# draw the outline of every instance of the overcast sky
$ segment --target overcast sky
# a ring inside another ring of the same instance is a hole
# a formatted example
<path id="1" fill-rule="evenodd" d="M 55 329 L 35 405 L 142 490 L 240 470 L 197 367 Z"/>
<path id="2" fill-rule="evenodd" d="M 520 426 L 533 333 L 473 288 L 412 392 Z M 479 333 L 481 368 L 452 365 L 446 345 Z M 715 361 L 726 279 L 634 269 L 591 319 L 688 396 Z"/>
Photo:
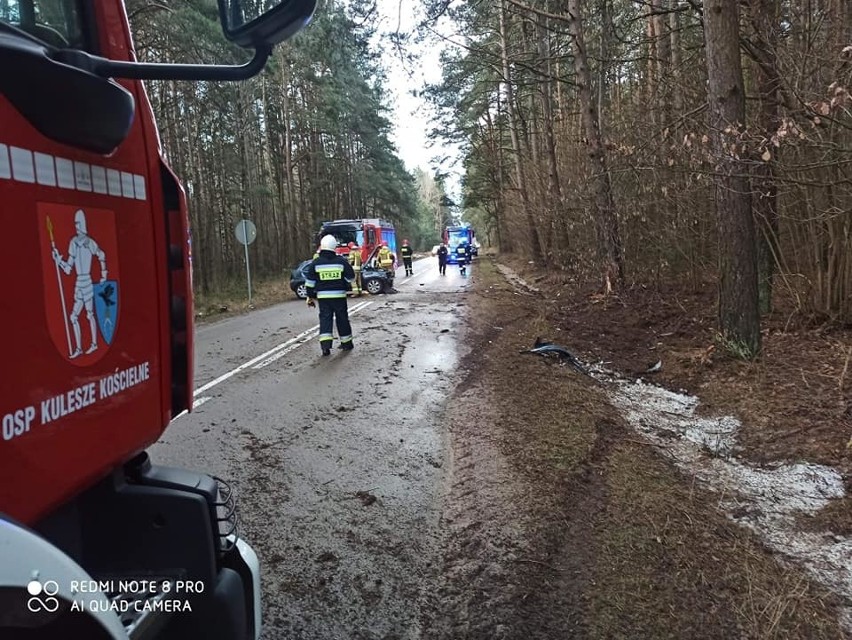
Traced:
<path id="1" fill-rule="evenodd" d="M 428 146 L 427 134 L 431 128 L 428 105 L 420 98 L 412 94 L 421 90 L 426 83 L 437 83 L 441 78 L 439 56 L 442 44 L 437 41 L 413 51 L 420 58 L 418 62 L 409 62 L 392 49 L 389 40 L 383 43 L 388 80 L 387 85 L 391 94 L 389 102 L 394 106 L 394 118 L 395 130 L 391 140 L 396 144 L 400 155 L 409 171 L 419 167 L 431 173 L 436 169 L 453 172 L 448 185 L 453 196 L 458 196 L 459 175 L 450 166 L 448 161 L 437 167 L 432 158 L 446 156 L 456 156 L 457 152 L 442 145 Z M 405 33 L 411 32 L 422 17 L 420 3 L 412 0 L 377 0 L 378 8 L 381 15 L 380 31 L 385 34 L 399 31 Z"/>

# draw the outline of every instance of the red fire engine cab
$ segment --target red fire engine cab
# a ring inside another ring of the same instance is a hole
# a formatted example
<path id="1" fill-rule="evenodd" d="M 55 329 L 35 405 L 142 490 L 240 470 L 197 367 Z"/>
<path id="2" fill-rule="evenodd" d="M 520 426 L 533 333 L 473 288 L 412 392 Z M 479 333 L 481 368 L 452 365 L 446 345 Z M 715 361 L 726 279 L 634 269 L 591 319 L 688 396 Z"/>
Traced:
<path id="1" fill-rule="evenodd" d="M 374 218 L 371 219 L 341 219 L 324 222 L 317 235 L 315 244 L 319 245 L 319 240 L 323 235 L 331 234 L 336 238 L 339 244 L 337 253 L 341 255 L 349 255 L 349 242 L 354 242 L 361 250 L 361 262 L 365 264 L 386 241 L 392 253 L 397 257 L 395 228 L 392 222 Z"/>
<path id="2" fill-rule="evenodd" d="M 145 452 L 175 417 L 193 407 L 193 379 L 191 255 L 186 200 L 182 186 L 161 157 L 157 128 L 141 80 L 241 80 L 260 72 L 275 45 L 293 35 L 310 22 L 317 0 L 248 1 L 218 0 L 223 30 L 229 40 L 256 53 L 243 67 L 136 63 L 123 0 L 7 0 L 0 3 L 0 219 L 4 232 L 5 292 L 0 303 L 0 326 L 5 339 L 0 379 L 0 638 L 248 639 L 260 636 L 259 561 L 249 545 L 236 534 L 233 500 L 225 484 L 205 474 L 155 465 Z"/>

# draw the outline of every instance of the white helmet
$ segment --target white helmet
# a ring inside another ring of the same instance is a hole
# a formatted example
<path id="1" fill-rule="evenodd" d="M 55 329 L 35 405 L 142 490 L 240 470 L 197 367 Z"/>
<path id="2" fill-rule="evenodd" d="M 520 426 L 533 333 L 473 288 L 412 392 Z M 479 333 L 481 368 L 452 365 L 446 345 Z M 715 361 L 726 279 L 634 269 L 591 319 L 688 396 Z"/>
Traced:
<path id="1" fill-rule="evenodd" d="M 337 248 L 338 244 L 337 239 L 332 235 L 326 235 L 321 238 L 320 245 L 320 250 L 324 250 L 333 251 Z"/>

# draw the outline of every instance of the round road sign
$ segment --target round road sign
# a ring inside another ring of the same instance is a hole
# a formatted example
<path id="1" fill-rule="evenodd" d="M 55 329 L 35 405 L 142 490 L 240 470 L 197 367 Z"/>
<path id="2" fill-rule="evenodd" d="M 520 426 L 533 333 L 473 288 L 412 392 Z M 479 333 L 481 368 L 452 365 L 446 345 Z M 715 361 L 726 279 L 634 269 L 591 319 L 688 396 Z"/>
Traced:
<path id="1" fill-rule="evenodd" d="M 244 219 L 237 223 L 235 230 L 235 234 L 238 241 L 239 242 L 244 245 L 249 245 L 253 243 L 257 236 L 257 230 L 255 224 L 251 221 L 247 219 Z"/>

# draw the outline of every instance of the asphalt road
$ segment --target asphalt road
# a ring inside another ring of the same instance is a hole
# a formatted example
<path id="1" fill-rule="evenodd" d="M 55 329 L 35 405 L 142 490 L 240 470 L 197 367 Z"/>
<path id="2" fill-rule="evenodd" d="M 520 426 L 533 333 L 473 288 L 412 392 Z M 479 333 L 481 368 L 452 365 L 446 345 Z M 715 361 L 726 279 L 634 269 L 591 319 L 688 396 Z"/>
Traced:
<path id="1" fill-rule="evenodd" d="M 334 349 L 332 357 L 321 358 L 316 335 L 317 313 L 295 298 L 282 304 L 196 328 L 196 406 L 193 413 L 179 417 L 150 452 L 157 463 L 202 470 L 229 480 L 237 493 L 241 534 L 255 547 L 262 563 L 264 639 L 419 638 L 422 625 L 441 604 L 435 601 L 438 529 L 447 452 L 441 414 L 454 382 L 459 350 L 458 330 L 475 263 L 464 278 L 450 265 L 446 276 L 439 276 L 435 257 L 417 261 L 413 278 L 396 278 L 397 294 L 350 298 L 355 350 L 349 353 Z"/>

